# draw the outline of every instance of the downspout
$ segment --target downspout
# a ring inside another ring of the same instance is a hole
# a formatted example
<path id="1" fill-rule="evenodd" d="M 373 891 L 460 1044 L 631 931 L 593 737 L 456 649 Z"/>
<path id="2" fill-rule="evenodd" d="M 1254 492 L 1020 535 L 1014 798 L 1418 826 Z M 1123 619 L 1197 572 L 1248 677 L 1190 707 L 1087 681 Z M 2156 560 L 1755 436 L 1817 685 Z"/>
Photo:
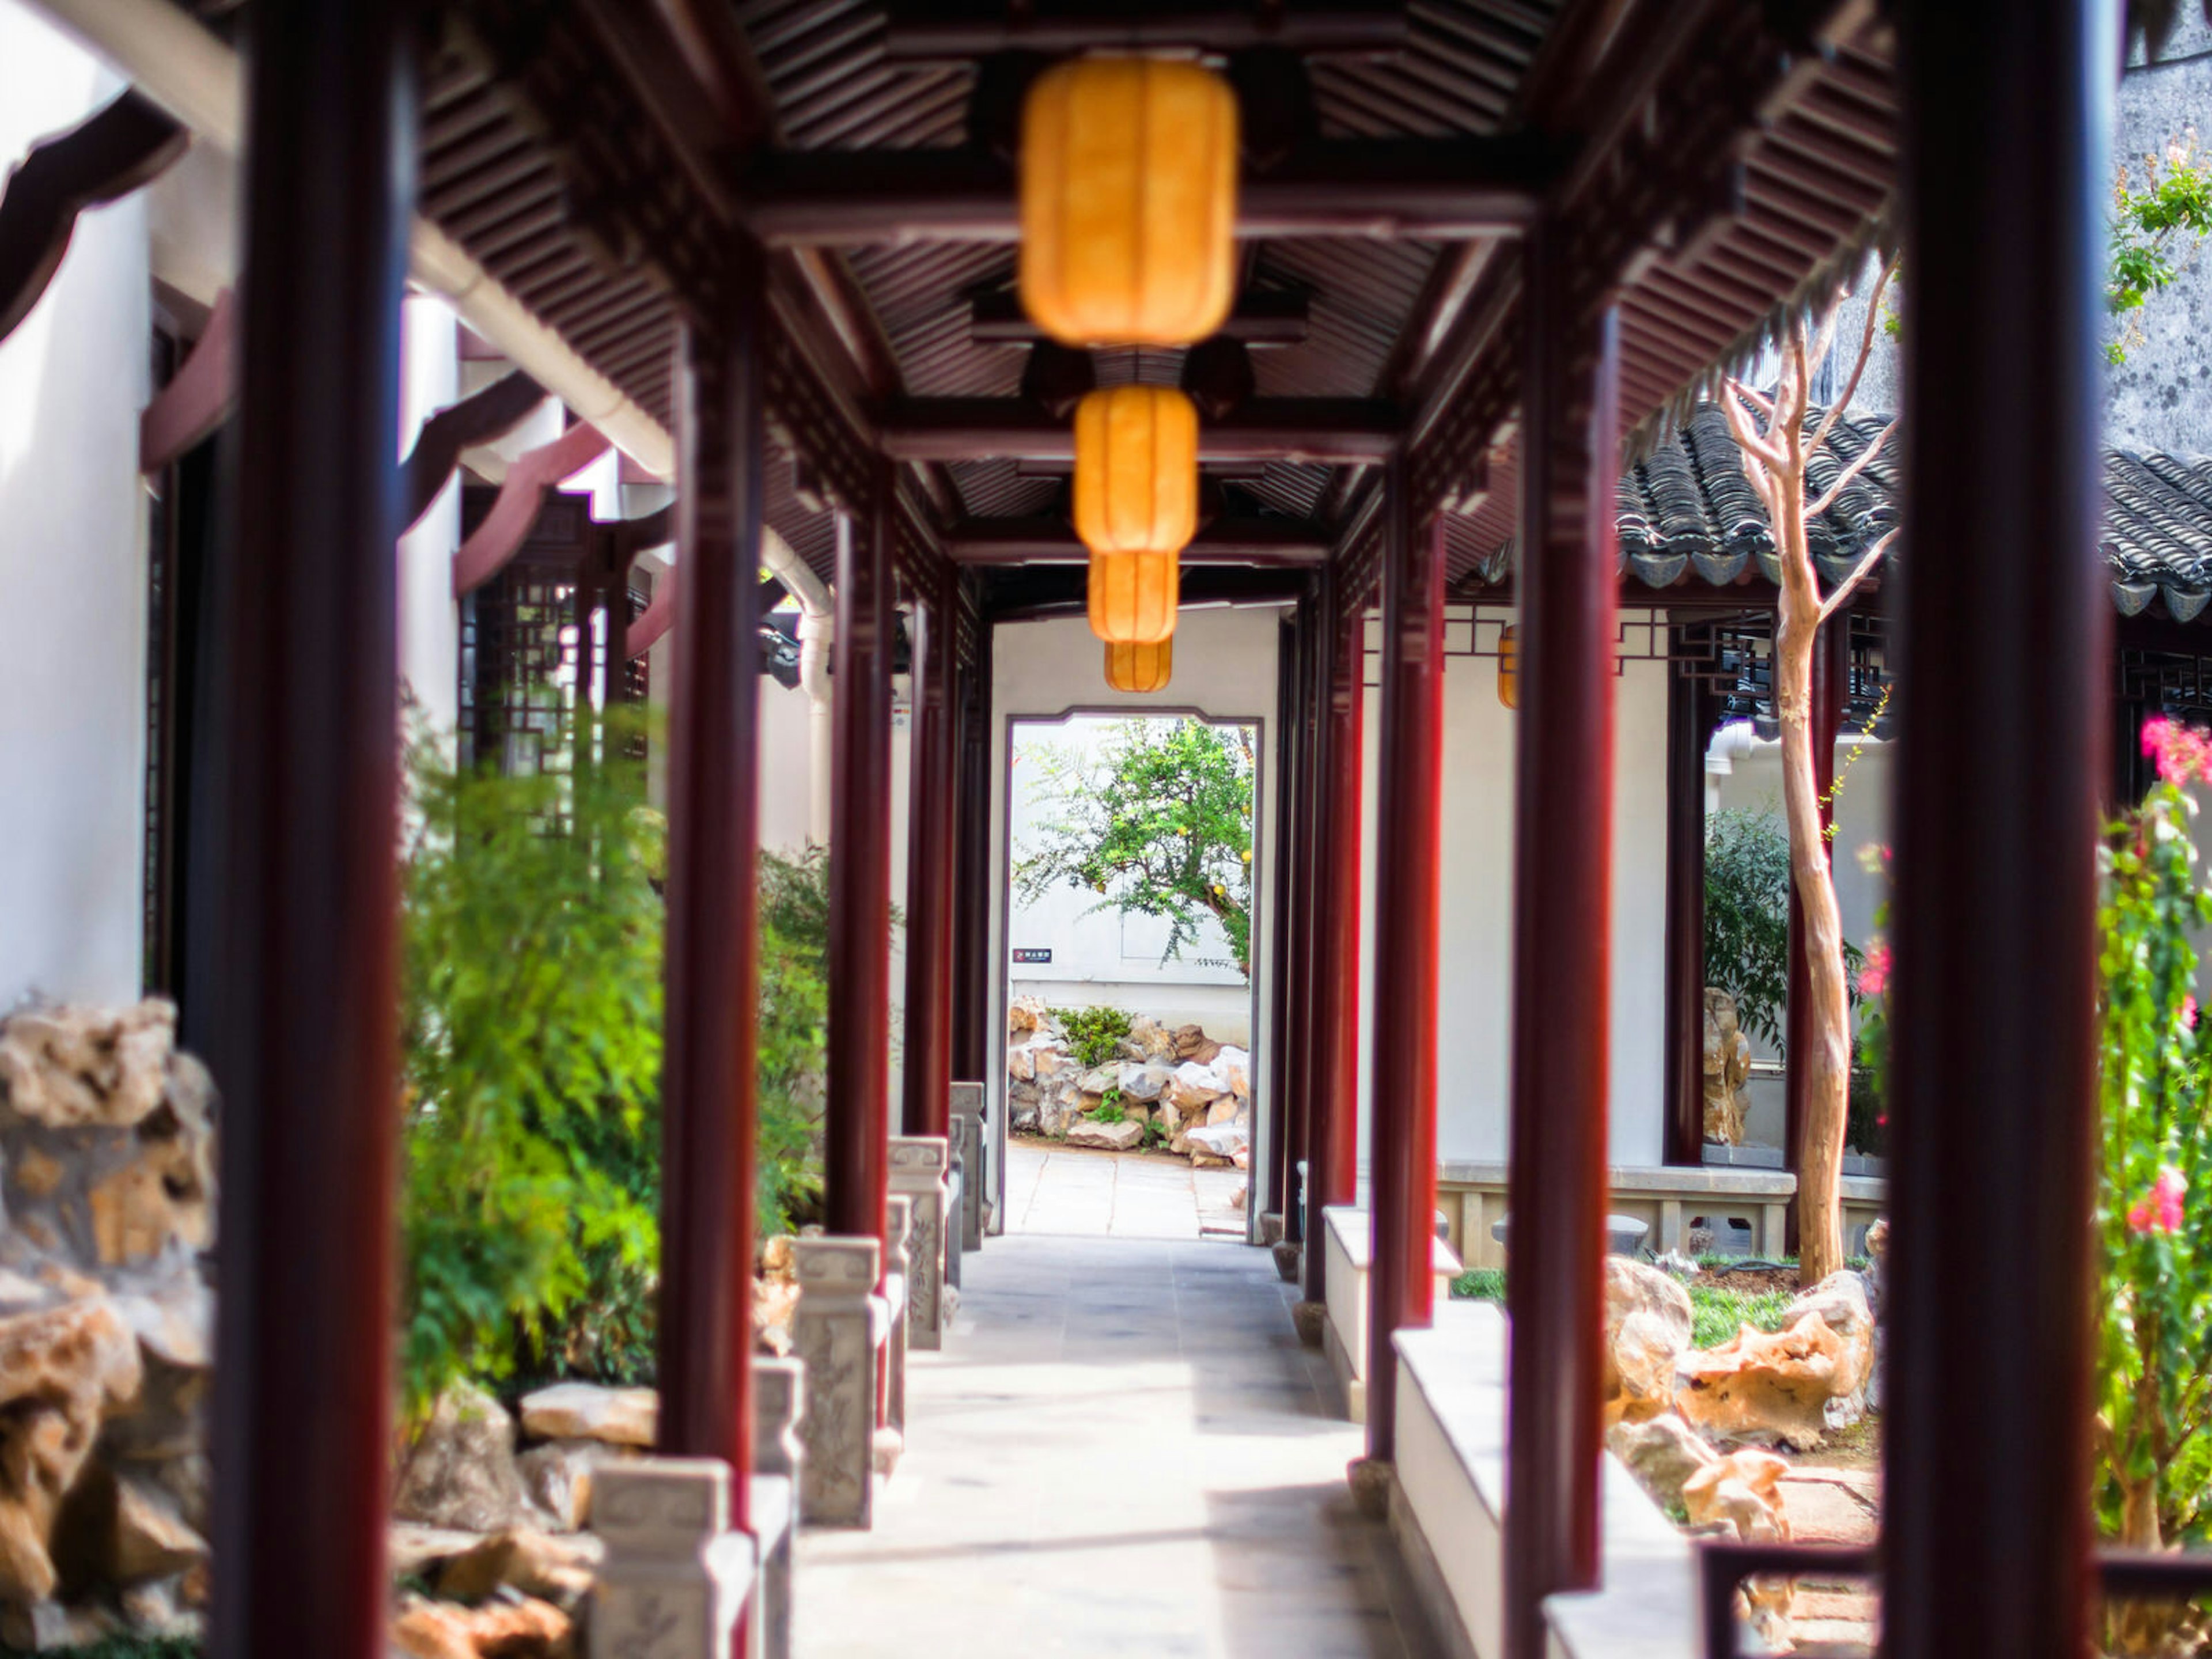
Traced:
<path id="1" fill-rule="evenodd" d="M 810 755 L 809 842 L 815 846 L 827 846 L 830 837 L 832 761 L 831 695 L 829 666 L 836 623 L 830 593 L 817 574 L 801 561 L 783 538 L 769 528 L 763 537 L 763 562 L 801 607 L 799 627 L 800 685 L 810 699 Z"/>
<path id="2" fill-rule="evenodd" d="M 464 322 L 655 477 L 672 478 L 675 466 L 674 446 L 667 429 L 572 349 L 439 228 L 417 215 L 410 234 L 410 276 L 419 285 L 445 299 Z M 201 139 L 235 157 L 243 143 L 243 82 L 237 53 L 168 0 L 33 0 L 38 8 L 102 57 Z"/>

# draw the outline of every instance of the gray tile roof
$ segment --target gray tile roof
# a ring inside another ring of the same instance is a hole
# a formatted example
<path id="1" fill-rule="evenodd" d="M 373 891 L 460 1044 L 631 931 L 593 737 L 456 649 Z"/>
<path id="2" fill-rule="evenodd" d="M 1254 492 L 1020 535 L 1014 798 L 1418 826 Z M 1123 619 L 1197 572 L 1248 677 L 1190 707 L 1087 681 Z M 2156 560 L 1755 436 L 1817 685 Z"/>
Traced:
<path id="1" fill-rule="evenodd" d="M 1622 473 L 1618 495 L 1618 540 L 1622 573 L 1655 587 L 1687 580 L 1726 586 L 1756 573 L 1772 581 L 1779 575 L 1771 530 L 1720 409 L 1708 403 L 1696 408 L 1685 425 Z M 2112 569 L 2115 605 L 2124 617 L 2140 614 L 2159 601 L 2175 621 L 2191 622 L 2212 603 L 2212 459 L 2107 450 L 2104 459 L 2107 501 L 2100 546 Z M 1900 455 L 1887 445 L 1832 507 L 1808 527 L 1814 561 L 1826 581 L 1839 581 L 1895 520 Z M 1845 416 L 1809 468 L 1812 489 L 1823 493 L 1843 466 L 1863 452 L 1889 422 L 1887 415 Z M 1481 579 L 1503 580 L 1512 562 L 1510 543 L 1483 562 Z"/>

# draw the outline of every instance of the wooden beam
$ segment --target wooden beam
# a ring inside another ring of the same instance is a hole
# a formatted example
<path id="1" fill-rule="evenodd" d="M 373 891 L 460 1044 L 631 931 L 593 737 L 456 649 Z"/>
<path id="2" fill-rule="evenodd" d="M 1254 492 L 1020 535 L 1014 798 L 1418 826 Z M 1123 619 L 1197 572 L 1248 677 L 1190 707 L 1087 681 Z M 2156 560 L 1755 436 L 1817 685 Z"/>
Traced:
<path id="1" fill-rule="evenodd" d="M 466 398 L 434 412 L 423 423 L 401 469 L 404 525 L 409 530 L 427 513 L 458 466 L 465 449 L 506 436 L 544 402 L 547 394 L 536 380 L 519 368 Z"/>
<path id="2" fill-rule="evenodd" d="M 1252 346 L 1267 347 L 1304 343 L 1308 337 L 1310 297 L 1303 292 L 1249 289 L 1242 295 L 1218 333 Z M 980 295 L 971 301 L 970 339 L 977 343 L 1030 343 L 1044 337 L 1023 309 L 1018 295 L 1011 289 Z"/>
<path id="3" fill-rule="evenodd" d="M 183 155 L 191 136 L 179 123 L 135 89 L 128 89 L 69 131 L 39 141 L 9 173 L 0 201 L 0 340 L 4 340 L 33 308 L 62 262 L 81 212 L 119 198 L 145 185 Z"/>
<path id="4" fill-rule="evenodd" d="M 222 289 L 189 356 L 142 412 L 140 424 L 140 469 L 143 473 L 155 473 L 171 465 L 218 428 L 232 410 L 237 393 L 237 309 L 233 289 Z M 410 526 L 419 512 L 406 519 Z"/>
<path id="5" fill-rule="evenodd" d="M 1237 234 L 1246 239 L 1322 235 L 1457 240 L 1518 230 L 1529 222 L 1555 166 L 1553 149 L 1517 137 L 1439 139 L 1347 139 L 1309 142 L 1267 172 L 1249 174 L 1240 185 Z M 1014 171 L 1001 158 L 977 149 L 787 152 L 760 157 L 742 183 L 747 225 L 771 246 L 900 244 L 927 241 L 1015 242 L 1020 237 Z"/>
<path id="6" fill-rule="evenodd" d="M 399 427 L 400 317 L 415 173 L 416 34 L 407 10 L 380 0 L 327 0 L 258 11 L 247 67 L 240 406 L 234 530 L 211 550 L 208 582 L 218 640 L 210 738 L 213 851 L 205 915 L 214 928 L 206 1060 L 222 1092 L 222 1287 L 212 1429 L 222 1469 L 214 1486 L 216 1578 L 211 1650 L 228 1659 L 382 1658 L 387 1651 L 398 1127 L 396 827 L 399 824 L 396 438 Z"/>
<path id="7" fill-rule="evenodd" d="M 1400 410 L 1392 404 L 1358 398 L 1253 398 L 1227 421 L 1201 424 L 1199 456 L 1202 461 L 1364 462 L 1388 455 L 1401 425 Z M 885 455 L 900 461 L 1009 459 L 1073 463 L 1074 450 L 1073 424 L 1018 399 L 958 398 L 908 398 L 889 402 L 878 421 L 878 441 Z"/>
<path id="8" fill-rule="evenodd" d="M 516 554 L 537 522 L 549 489 L 607 452 L 610 441 L 588 423 L 579 423 L 568 428 L 559 438 L 525 453 L 510 465 L 490 511 L 458 550 L 453 562 L 453 592 L 458 599 L 491 579 Z"/>
<path id="9" fill-rule="evenodd" d="M 980 4 L 956 0 L 929 0 L 927 6 L 894 5 L 883 49 L 890 60 L 962 61 L 1012 50 L 1061 57 L 1102 46 L 1124 52 L 1185 48 L 1222 54 L 1268 46 L 1309 55 L 1377 56 L 1401 52 L 1412 40 L 1405 5 L 1184 6 L 1157 9 L 1097 6 L 1012 16 L 1001 0 Z"/>
<path id="10" fill-rule="evenodd" d="M 1203 528 L 1182 554 L 1185 564 L 1241 564 L 1267 566 L 1315 566 L 1325 562 L 1333 550 L 1334 541 L 1323 526 L 1286 520 L 1254 517 L 1221 518 Z M 966 520 L 947 532 L 944 543 L 948 556 L 957 564 L 1009 565 L 1040 562 L 1084 564 L 1090 556 L 1065 520 L 1050 515 Z"/>

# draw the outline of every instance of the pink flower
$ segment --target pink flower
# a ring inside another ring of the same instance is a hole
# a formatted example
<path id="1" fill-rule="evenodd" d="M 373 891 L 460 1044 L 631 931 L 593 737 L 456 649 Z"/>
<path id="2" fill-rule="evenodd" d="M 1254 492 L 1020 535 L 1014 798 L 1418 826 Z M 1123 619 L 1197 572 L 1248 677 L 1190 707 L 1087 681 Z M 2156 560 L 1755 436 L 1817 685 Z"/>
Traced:
<path id="1" fill-rule="evenodd" d="M 2212 781 L 2212 733 L 2187 726 L 2159 714 L 2145 720 L 2141 735 L 2142 753 L 2154 759 L 2160 780 L 2179 785 L 2197 780 Z"/>
<path id="2" fill-rule="evenodd" d="M 1892 969 L 1891 949 L 1884 943 L 1875 943 L 1867 951 L 1858 981 L 1858 990 L 1863 996 L 1877 997 L 1884 994 Z"/>
<path id="3" fill-rule="evenodd" d="M 2148 1194 L 2128 1212 L 2129 1227 L 2137 1234 L 2156 1231 L 2170 1235 L 2179 1232 L 2184 1220 L 2184 1200 L 2187 1189 L 2184 1176 L 2170 1165 L 2161 1168 Z"/>
<path id="4" fill-rule="evenodd" d="M 2198 1004 L 2193 994 L 2185 995 L 2181 1011 L 2182 1022 L 2185 1029 L 2193 1030 L 2197 1021 Z"/>

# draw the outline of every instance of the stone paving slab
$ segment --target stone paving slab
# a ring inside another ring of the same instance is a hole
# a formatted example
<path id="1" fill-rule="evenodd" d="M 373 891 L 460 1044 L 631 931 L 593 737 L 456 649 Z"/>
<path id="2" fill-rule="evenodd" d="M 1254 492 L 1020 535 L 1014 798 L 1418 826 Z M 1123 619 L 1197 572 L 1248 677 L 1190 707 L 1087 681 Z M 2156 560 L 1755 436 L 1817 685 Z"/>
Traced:
<path id="1" fill-rule="evenodd" d="M 805 1533 L 798 1544 L 796 1650 L 802 1659 L 945 1655 L 983 1659 L 1048 1655 L 1211 1659 L 1413 1659 L 1427 1650 L 1393 1612 L 1388 1535 L 1352 1512 L 1343 1474 L 1362 1437 L 1329 1410 L 1319 1359 L 1297 1343 L 1283 1287 L 1266 1252 L 1194 1237 L 1177 1241 L 1012 1232 L 965 1261 L 962 1313 L 944 1351 L 910 1360 L 907 1454 L 882 1492 L 871 1534 Z"/>

